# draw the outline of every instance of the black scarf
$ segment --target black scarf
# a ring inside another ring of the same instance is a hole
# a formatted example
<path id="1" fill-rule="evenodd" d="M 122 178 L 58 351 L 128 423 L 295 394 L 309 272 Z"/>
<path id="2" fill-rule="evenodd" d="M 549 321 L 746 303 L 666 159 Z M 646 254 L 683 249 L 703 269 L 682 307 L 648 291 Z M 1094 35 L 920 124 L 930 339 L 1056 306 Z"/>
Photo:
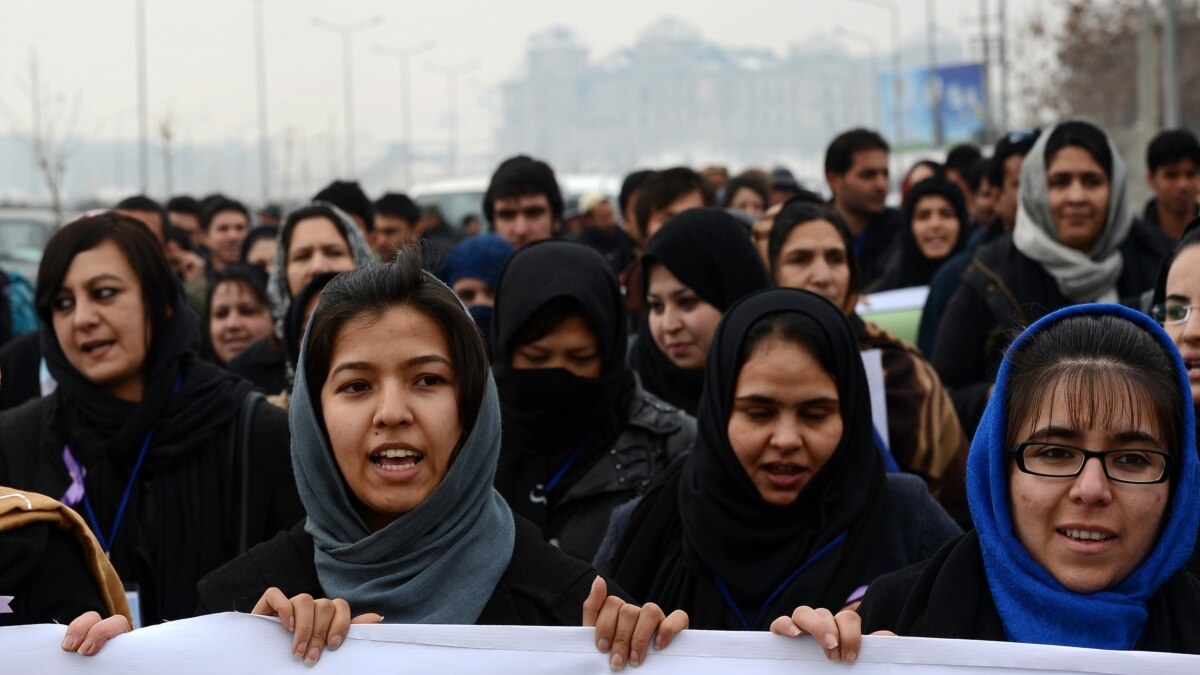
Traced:
<path id="1" fill-rule="evenodd" d="M 226 478 L 226 454 L 203 453 L 238 413 L 251 384 L 197 357 L 200 324 L 178 288 L 170 316 L 154 334 L 144 363 L 145 389 L 140 403 L 122 401 L 96 387 L 69 363 L 50 324 L 43 329 L 41 345 L 50 372 L 58 384 L 55 396 L 55 422 L 77 462 L 86 469 L 85 489 L 100 528 L 109 538 L 119 505 L 144 442 L 153 435 L 119 529 L 112 541 L 111 560 L 124 579 L 142 582 L 145 617 L 151 620 L 189 617 L 196 603 L 194 585 L 200 576 L 236 552 L 209 546 L 235 538 L 230 526 L 235 505 Z M 76 507 L 87 516 L 83 504 Z"/>
<path id="2" fill-rule="evenodd" d="M 614 579 L 638 599 L 688 611 L 694 628 L 765 630 L 773 619 L 803 604 L 837 609 L 865 579 L 883 509 L 884 471 L 872 441 L 869 394 L 854 332 L 838 308 L 814 294 L 793 289 L 772 289 L 746 298 L 729 309 L 718 328 L 705 371 L 705 388 L 699 405 L 697 440 L 693 452 L 663 476 L 635 512 L 615 557 Z M 734 454 L 726 432 L 747 332 L 762 317 L 779 312 L 798 312 L 824 328 L 825 334 L 812 337 L 826 343 L 835 363 L 844 433 L 836 451 L 805 487 L 795 503 L 780 508 L 764 501 Z M 716 579 L 745 616 L 745 626 L 736 617 Z"/>
<path id="3" fill-rule="evenodd" d="M 494 373 L 501 400 L 503 444 L 496 475 L 496 487 L 515 511 L 541 526 L 548 536 L 549 508 L 615 440 L 624 423 L 628 400 L 634 388 L 634 376 L 623 359 L 626 340 L 623 299 L 615 275 L 602 255 L 580 244 L 549 240 L 526 247 L 511 257 L 498 283 L 493 312 L 494 336 L 492 342 Z M 513 338 L 544 305 L 559 298 L 570 298 L 582 309 L 585 319 L 597 336 L 603 363 L 600 378 L 582 378 L 562 368 L 512 369 Z"/>
<path id="4" fill-rule="evenodd" d="M 720 209 L 705 208 L 688 210 L 670 219 L 650 240 L 641 259 L 645 289 L 648 293 L 650 266 L 661 263 L 681 282 L 722 313 L 743 296 L 772 285 L 766 269 L 740 221 Z M 641 323 L 629 363 L 639 375 L 645 390 L 695 416 L 704 380 L 703 369 L 684 370 L 675 365 L 656 345 L 650 332 L 647 317 Z"/>
<path id="5" fill-rule="evenodd" d="M 893 254 L 886 262 L 881 290 L 895 289 L 929 285 L 933 276 L 945 261 L 965 249 L 970 233 L 968 229 L 970 224 L 963 195 L 959 187 L 945 178 L 932 177 L 915 184 L 906 194 L 902 212 L 902 228 L 897 234 L 898 241 L 893 243 Z M 928 258 L 921 252 L 913 233 L 913 221 L 916 207 L 922 198 L 933 195 L 945 198 L 951 205 L 959 222 L 959 231 L 953 248 L 947 256 L 937 260 Z"/>

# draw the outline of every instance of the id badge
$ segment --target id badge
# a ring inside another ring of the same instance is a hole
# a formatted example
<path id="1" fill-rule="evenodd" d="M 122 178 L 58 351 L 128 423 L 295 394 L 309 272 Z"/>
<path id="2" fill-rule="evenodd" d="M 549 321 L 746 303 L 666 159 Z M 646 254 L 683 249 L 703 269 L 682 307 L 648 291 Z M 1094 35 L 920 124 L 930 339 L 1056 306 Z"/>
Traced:
<path id="1" fill-rule="evenodd" d="M 126 596 L 130 609 L 134 629 L 138 629 L 143 627 L 142 615 L 140 603 L 140 589 L 138 583 L 124 583 L 124 588 Z"/>

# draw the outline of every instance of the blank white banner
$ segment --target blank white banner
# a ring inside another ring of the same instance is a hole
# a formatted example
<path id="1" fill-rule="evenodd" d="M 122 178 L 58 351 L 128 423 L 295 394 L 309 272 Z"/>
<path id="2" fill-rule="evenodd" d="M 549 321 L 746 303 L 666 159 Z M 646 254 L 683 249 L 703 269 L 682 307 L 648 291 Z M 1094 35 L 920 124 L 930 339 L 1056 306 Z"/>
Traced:
<path id="1" fill-rule="evenodd" d="M 664 651 L 651 653 L 643 666 L 628 672 L 668 675 L 832 673 L 866 675 L 885 673 L 962 673 L 1006 675 L 1068 673 L 1127 675 L 1150 673 L 1200 673 L 1200 657 L 1142 652 L 1119 652 L 1005 643 L 866 636 L 859 661 L 853 668 L 827 662 L 815 641 L 808 637 L 792 640 L 767 633 L 685 631 Z M 223 675 L 313 671 L 289 653 L 291 638 L 275 621 L 231 612 L 140 629 L 111 641 L 99 655 L 89 658 L 60 651 L 65 628 L 59 624 L 0 628 L 0 673 L 103 673 L 193 675 L 216 673 Z M 331 673 L 570 673 L 604 675 L 610 673 L 606 657 L 594 649 L 591 629 L 466 626 L 374 625 L 352 627 L 348 642 L 338 652 L 326 652 L 314 670 Z"/>

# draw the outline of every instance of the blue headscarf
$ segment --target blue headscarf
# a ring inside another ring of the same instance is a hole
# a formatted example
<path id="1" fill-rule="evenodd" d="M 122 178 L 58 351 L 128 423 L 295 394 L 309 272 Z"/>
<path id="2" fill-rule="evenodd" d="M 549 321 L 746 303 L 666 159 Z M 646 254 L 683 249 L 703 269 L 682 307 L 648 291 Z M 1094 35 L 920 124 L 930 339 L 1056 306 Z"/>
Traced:
<path id="1" fill-rule="evenodd" d="M 459 280 L 465 278 L 474 278 L 483 281 L 493 288 L 497 286 L 501 274 L 509 257 L 515 252 L 514 247 L 498 234 L 482 234 L 465 240 L 458 244 L 450 251 L 444 267 L 439 275 L 446 284 L 452 287 Z"/>
<path id="2" fill-rule="evenodd" d="M 1032 338 L 1058 322 L 1077 316 L 1112 316 L 1127 320 L 1149 333 L 1172 357 L 1184 400 L 1191 400 L 1187 372 L 1173 343 L 1160 326 L 1143 314 L 1115 304 L 1075 305 L 1050 314 L 1031 325 L 1012 344 L 998 371 L 995 388 L 974 438 L 968 461 L 968 493 L 972 517 L 978 532 L 988 584 L 1009 641 L 1110 649 L 1133 649 L 1148 619 L 1147 600 L 1172 576 L 1182 569 L 1192 554 L 1200 518 L 1200 470 L 1196 455 L 1194 409 L 1184 406 L 1178 456 L 1176 474 L 1172 477 L 1171 495 L 1162 532 L 1146 560 L 1114 588 L 1085 595 L 1067 590 L 1030 556 L 1014 533 L 1009 505 L 1009 460 L 1006 438 L 1007 403 L 1012 354 L 1019 352 Z"/>

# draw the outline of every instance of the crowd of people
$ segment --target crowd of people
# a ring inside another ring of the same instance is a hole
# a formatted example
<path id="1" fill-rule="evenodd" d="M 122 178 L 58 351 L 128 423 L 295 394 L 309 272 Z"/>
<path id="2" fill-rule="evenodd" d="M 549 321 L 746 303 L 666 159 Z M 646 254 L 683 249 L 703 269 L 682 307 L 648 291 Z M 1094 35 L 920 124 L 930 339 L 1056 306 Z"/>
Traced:
<path id="1" fill-rule="evenodd" d="M 130 628 L 231 609 L 279 616 L 297 656 L 314 663 L 358 622 L 595 626 L 596 645 L 616 668 L 639 663 L 686 627 L 815 635 L 832 659 L 856 660 L 864 632 L 1200 654 L 1200 556 L 1194 555 L 1200 512 L 1195 406 L 1200 390 L 1200 142 L 1187 130 L 1162 131 L 1146 150 L 1151 200 L 1140 214 L 1129 201 L 1127 164 L 1104 129 L 1075 120 L 1004 135 L 989 155 L 965 145 L 892 176 L 889 144 L 875 131 L 853 128 L 831 140 L 825 158 L 828 199 L 786 171 L 672 168 L 630 172 L 617 195 L 587 194 L 568 205 L 550 165 L 523 155 L 498 166 L 480 205 L 490 233 L 455 227 L 399 192 L 371 201 L 356 182 L 334 182 L 295 210 L 256 212 L 223 195 L 157 202 L 141 194 L 58 227 L 46 246 L 35 284 L 6 281 L 0 298 L 0 595 L 13 597 L 0 624 L 69 623 L 62 649 L 88 655 Z M 928 286 L 915 345 L 859 314 L 862 299 L 873 292 Z M 880 353 L 882 396 L 873 403 L 863 352 Z M 895 181 L 900 208 L 887 205 Z"/>

